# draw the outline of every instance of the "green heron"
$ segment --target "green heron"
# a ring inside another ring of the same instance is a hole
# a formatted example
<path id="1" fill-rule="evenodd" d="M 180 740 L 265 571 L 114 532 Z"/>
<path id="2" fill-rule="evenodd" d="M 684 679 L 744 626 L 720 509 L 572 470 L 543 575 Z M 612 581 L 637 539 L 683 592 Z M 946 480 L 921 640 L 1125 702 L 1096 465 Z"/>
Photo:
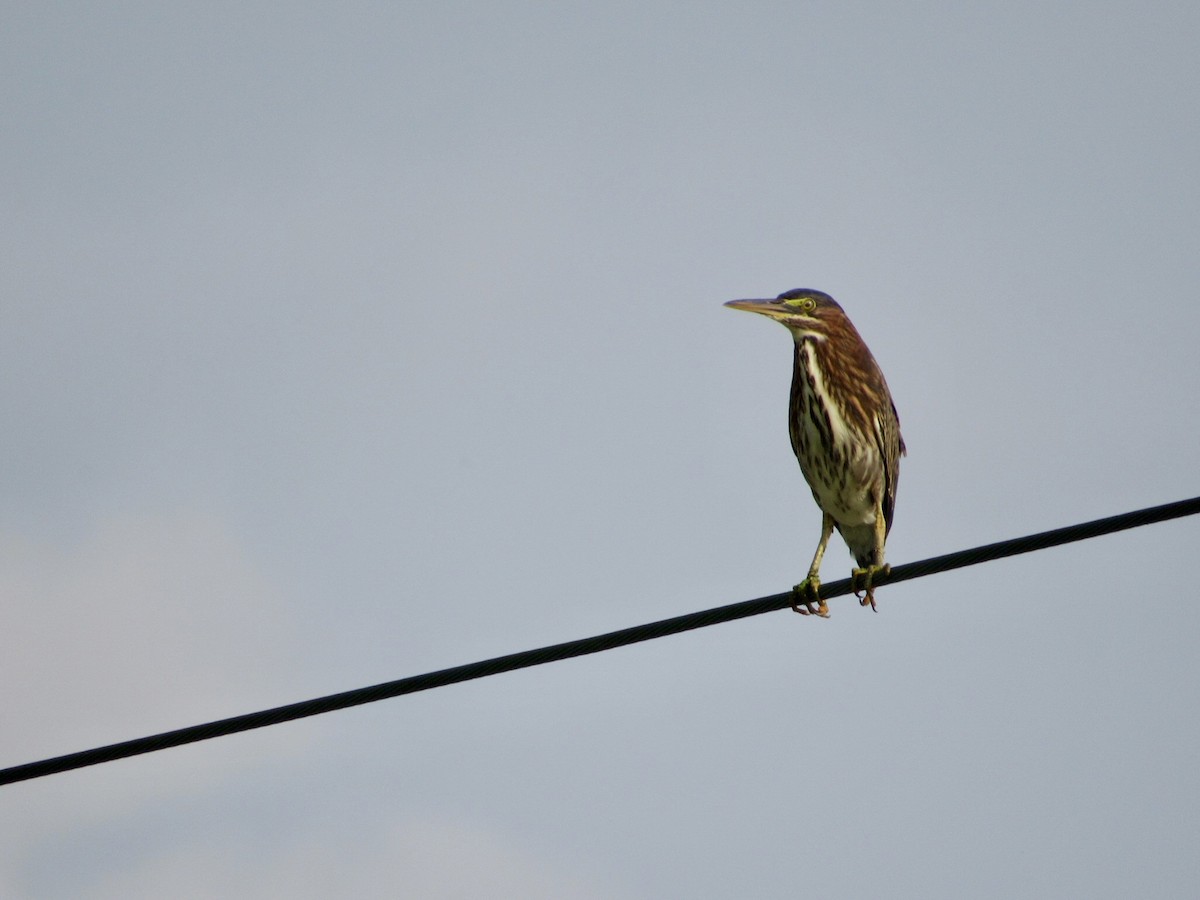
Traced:
<path id="1" fill-rule="evenodd" d="M 861 604 L 875 609 L 873 578 L 891 570 L 884 562 L 885 541 L 893 519 L 900 456 L 906 453 L 898 418 L 886 381 L 875 359 L 840 305 L 830 296 L 817 290 L 795 289 L 771 299 L 730 300 L 725 306 L 762 314 L 785 325 L 794 337 L 794 365 L 788 416 L 791 445 L 822 514 L 822 534 L 806 578 L 795 587 L 794 611 L 828 617 L 827 603 L 819 594 L 819 569 L 828 541 L 836 526 L 859 567 L 852 570 L 852 584 Z"/>

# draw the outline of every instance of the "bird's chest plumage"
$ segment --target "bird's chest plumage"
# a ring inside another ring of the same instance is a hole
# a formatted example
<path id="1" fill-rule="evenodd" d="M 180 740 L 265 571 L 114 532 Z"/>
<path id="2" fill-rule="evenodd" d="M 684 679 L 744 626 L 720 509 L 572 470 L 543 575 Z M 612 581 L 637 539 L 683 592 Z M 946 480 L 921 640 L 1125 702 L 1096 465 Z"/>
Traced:
<path id="1" fill-rule="evenodd" d="M 795 369 L 789 405 L 789 431 L 794 452 L 818 505 L 842 527 L 872 524 L 875 520 L 878 497 L 883 485 L 878 484 L 881 465 L 878 446 L 870 433 L 866 433 L 846 415 L 836 395 L 831 393 L 831 382 L 847 373 L 829 373 L 811 339 L 796 343 Z"/>

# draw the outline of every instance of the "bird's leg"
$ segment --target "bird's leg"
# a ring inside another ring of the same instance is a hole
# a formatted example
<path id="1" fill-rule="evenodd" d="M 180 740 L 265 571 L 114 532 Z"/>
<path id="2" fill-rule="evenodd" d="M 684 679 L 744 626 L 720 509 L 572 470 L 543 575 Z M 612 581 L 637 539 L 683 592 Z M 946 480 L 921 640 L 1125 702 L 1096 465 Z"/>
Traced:
<path id="1" fill-rule="evenodd" d="M 870 605 L 873 611 L 877 611 L 874 596 L 873 580 L 875 576 L 888 574 L 891 567 L 883 562 L 886 536 L 886 522 L 882 511 L 881 504 L 876 501 L 875 540 L 872 563 L 865 567 L 852 569 L 851 587 L 862 606 Z M 865 595 L 860 596 L 860 591 L 865 591 Z"/>
<path id="2" fill-rule="evenodd" d="M 814 614 L 825 618 L 829 617 L 827 603 L 819 594 L 820 582 L 818 573 L 826 547 L 834 528 L 834 521 L 830 515 L 823 514 L 821 537 L 806 578 L 794 587 L 794 599 L 792 605 L 794 611 L 803 615 Z"/>

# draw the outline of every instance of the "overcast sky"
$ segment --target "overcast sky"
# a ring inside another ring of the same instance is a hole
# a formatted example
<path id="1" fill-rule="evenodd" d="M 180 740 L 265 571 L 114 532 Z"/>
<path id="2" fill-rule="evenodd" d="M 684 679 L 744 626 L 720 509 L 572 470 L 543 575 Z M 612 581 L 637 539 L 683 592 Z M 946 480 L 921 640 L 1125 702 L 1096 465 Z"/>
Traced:
<path id="1" fill-rule="evenodd" d="M 1200 455 L 1200 7 L 1193 3 L 791 3 L 8 3 L 0 19 L 2 236 L 0 243 L 0 766 L 7 766 L 785 590 L 805 574 L 821 521 L 787 443 L 790 338 L 777 324 L 722 308 L 723 301 L 812 286 L 840 300 L 887 373 L 908 447 L 887 558 L 901 562 L 1200 494 Z M 828 622 L 781 613 L 0 789 L 0 896 L 7 898 L 661 898 L 1186 896 L 1200 880 L 1199 609 L 1193 575 L 1200 520 L 1183 520 L 878 590 L 878 615 L 837 599 Z M 847 577 L 852 560 L 835 537 L 824 578 Z"/>

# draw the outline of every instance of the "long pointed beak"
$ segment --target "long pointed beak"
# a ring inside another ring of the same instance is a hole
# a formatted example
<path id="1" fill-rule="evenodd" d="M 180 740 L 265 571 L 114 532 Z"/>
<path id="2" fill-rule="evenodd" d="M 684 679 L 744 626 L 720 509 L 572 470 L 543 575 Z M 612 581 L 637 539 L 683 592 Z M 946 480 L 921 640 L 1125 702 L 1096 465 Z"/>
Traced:
<path id="1" fill-rule="evenodd" d="M 785 310 L 777 299 L 738 299 L 726 302 L 724 306 L 734 309 L 758 313 L 777 319 Z"/>

